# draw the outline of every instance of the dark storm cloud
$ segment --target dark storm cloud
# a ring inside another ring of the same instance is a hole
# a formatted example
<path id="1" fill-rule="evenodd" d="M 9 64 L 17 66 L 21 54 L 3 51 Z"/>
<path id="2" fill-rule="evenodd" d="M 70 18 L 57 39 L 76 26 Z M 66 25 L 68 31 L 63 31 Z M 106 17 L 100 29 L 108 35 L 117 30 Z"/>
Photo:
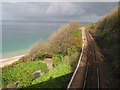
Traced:
<path id="1" fill-rule="evenodd" d="M 55 3 L 45 2 L 46 3 L 38 2 L 39 3 L 31 2 L 23 2 L 9 3 L 5 3 L 5 1 L 2 5 L 2 15 L 3 15 L 2 19 L 5 20 L 23 20 L 44 21 L 67 21 L 76 20 L 84 22 L 90 21 L 93 22 L 99 19 L 99 17 L 100 17 L 112 10 L 116 5 L 117 7 L 117 3 L 113 2 L 88 2 L 90 3 L 86 2 L 86 3 L 81 2 L 73 3 L 75 2 L 59 3 L 60 2 Z"/>

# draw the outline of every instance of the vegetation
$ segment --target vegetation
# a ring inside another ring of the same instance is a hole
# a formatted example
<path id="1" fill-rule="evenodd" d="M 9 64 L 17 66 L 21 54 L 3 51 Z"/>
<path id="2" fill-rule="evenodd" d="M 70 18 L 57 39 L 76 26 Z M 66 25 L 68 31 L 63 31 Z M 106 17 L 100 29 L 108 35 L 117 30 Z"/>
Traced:
<path id="1" fill-rule="evenodd" d="M 57 56 L 54 56 L 52 59 L 52 63 L 53 61 L 54 66 L 57 66 L 62 63 L 63 56 L 61 55 Z"/>
<path id="2" fill-rule="evenodd" d="M 51 50 L 52 51 L 56 53 L 60 53 L 65 54 L 67 53 L 67 49 L 73 47 L 74 45 L 76 49 L 77 47 L 78 52 L 81 48 L 82 41 L 81 36 L 81 31 L 79 29 L 79 23 L 75 22 L 74 22 L 70 23 L 70 24 L 63 27 L 58 30 L 57 32 L 53 33 L 54 34 L 49 37 L 49 42 Z"/>
<path id="3" fill-rule="evenodd" d="M 79 59 L 79 52 L 74 52 L 71 56 L 67 55 L 64 57 L 62 62 L 66 64 L 72 65 L 71 66 L 73 71 L 74 70 L 75 70 L 77 64 Z"/>
<path id="4" fill-rule="evenodd" d="M 20 87 L 33 88 L 43 88 L 47 87 L 52 88 L 61 88 L 66 86 L 72 74 L 71 74 L 76 67 L 78 61 L 80 50 L 81 52 L 82 43 L 81 30 L 78 28 L 80 27 L 78 22 L 72 22 L 60 28 L 48 38 L 48 42 L 40 41 L 39 41 L 32 46 L 29 51 L 29 55 L 23 57 L 18 61 L 9 66 L 3 68 L 3 76 L 2 74 L 3 87 L 15 87 L 22 88 Z M 47 65 L 44 63 L 43 62 L 46 57 L 45 56 L 47 55 L 52 56 L 51 61 L 52 59 L 53 64 L 53 68 L 49 71 Z M 34 76 L 33 77 L 33 72 L 38 71 L 36 70 L 41 70 L 42 74 L 43 75 L 37 78 L 38 79 L 33 80 Z"/>
<path id="5" fill-rule="evenodd" d="M 64 64 L 60 64 L 47 73 L 44 74 L 40 77 L 33 81 L 31 86 L 29 87 L 33 87 L 36 88 L 34 87 L 43 88 L 60 88 L 64 87 L 64 83 L 70 79 L 71 78 L 65 77 L 61 77 L 64 75 L 66 75 L 70 73 L 71 72 L 71 68 L 70 65 Z"/>
<path id="6" fill-rule="evenodd" d="M 120 7 L 117 7 L 114 9 L 109 13 L 102 18 L 95 24 L 91 24 L 91 26 L 89 23 L 88 28 L 92 29 L 90 31 L 95 38 L 97 43 L 100 47 L 101 48 L 103 53 L 105 57 L 105 59 L 106 65 L 109 71 L 109 75 L 111 76 L 111 87 L 119 87 L 120 82 L 119 79 L 120 74 L 118 74 L 118 72 L 120 69 L 120 63 L 119 59 L 118 61 L 119 57 L 118 51 L 120 47 L 119 32 L 120 25 L 119 20 L 120 16 L 120 12 L 118 12 L 120 9 Z"/>
<path id="7" fill-rule="evenodd" d="M 26 86 L 30 85 L 30 82 L 31 84 L 33 77 L 34 79 L 33 72 L 35 72 L 37 70 L 41 70 L 41 72 L 46 73 L 49 71 L 47 66 L 46 63 L 45 63 L 41 61 L 30 61 L 19 65 L 11 66 L 8 68 L 3 70 L 2 77 L 2 83 L 4 87 L 8 86 L 6 87 L 11 87 L 14 86 L 15 88 L 15 83 L 16 81 L 19 85 L 20 83 L 20 86 Z M 13 83 L 12 86 L 11 85 L 11 83 Z"/>

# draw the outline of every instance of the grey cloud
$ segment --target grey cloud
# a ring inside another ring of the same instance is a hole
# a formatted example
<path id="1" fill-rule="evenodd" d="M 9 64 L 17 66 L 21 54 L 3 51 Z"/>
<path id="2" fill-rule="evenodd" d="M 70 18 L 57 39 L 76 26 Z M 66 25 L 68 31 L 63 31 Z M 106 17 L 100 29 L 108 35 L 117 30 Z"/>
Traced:
<path id="1" fill-rule="evenodd" d="M 42 20 L 51 21 L 49 20 L 58 21 L 56 20 L 63 21 L 77 20 L 82 21 L 91 21 L 91 22 L 95 21 L 100 17 L 107 13 L 108 12 L 118 4 L 114 2 L 108 3 L 104 2 L 94 3 L 96 2 L 90 3 L 86 2 L 86 3 L 81 2 L 77 3 L 73 2 L 62 3 L 56 2 L 58 3 L 53 2 L 55 3 L 45 2 L 46 3 L 40 2 L 32 2 L 30 3 L 26 2 L 6 3 L 4 2 L 2 5 L 2 13 L 3 17 L 2 18 L 6 20 L 36 20 L 40 21 Z"/>

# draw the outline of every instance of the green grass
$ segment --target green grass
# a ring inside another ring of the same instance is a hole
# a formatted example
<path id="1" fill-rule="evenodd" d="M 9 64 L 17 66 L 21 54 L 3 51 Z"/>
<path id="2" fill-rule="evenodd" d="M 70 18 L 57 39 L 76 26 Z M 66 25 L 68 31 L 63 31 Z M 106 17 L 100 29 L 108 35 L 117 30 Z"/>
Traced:
<path id="1" fill-rule="evenodd" d="M 8 68 L 2 72 L 2 82 L 3 86 L 10 86 L 8 85 L 12 83 L 13 82 L 17 82 L 15 81 L 20 82 L 21 86 L 26 86 L 30 84 L 33 78 L 34 78 L 33 73 L 34 72 L 37 70 L 40 70 L 45 73 L 48 72 L 48 68 L 46 64 L 47 63 L 45 63 L 41 61 L 29 61 L 29 62 L 18 65 L 13 66 L 9 67 L 9 70 Z"/>
<path id="2" fill-rule="evenodd" d="M 40 77 L 33 81 L 31 86 L 28 87 L 36 88 L 34 87 L 41 88 L 60 88 L 64 87 L 66 81 L 70 79 L 69 75 L 68 77 L 62 77 L 63 76 L 71 73 L 71 66 L 67 64 L 61 64 L 57 66 L 47 73 L 44 74 Z M 61 77 L 60 79 L 59 77 L 60 77 Z M 58 81 L 58 77 L 59 79 Z"/>

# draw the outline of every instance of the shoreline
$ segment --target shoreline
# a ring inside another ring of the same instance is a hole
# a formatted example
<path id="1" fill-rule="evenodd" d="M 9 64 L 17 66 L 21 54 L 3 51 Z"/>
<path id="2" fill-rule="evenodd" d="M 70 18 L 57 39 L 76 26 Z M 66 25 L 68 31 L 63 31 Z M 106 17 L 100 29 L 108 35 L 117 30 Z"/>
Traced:
<path id="1" fill-rule="evenodd" d="M 18 57 L 22 57 L 26 55 L 19 55 L 17 56 L 16 56 L 8 58 L 0 59 L 0 63 L 2 61 L 6 61 L 12 59 L 14 59 Z"/>
<path id="2" fill-rule="evenodd" d="M 17 61 L 22 57 L 26 55 L 20 55 L 18 56 L 13 57 L 2 59 L 0 59 L 0 68 L 2 68 L 15 62 L 16 61 Z"/>

